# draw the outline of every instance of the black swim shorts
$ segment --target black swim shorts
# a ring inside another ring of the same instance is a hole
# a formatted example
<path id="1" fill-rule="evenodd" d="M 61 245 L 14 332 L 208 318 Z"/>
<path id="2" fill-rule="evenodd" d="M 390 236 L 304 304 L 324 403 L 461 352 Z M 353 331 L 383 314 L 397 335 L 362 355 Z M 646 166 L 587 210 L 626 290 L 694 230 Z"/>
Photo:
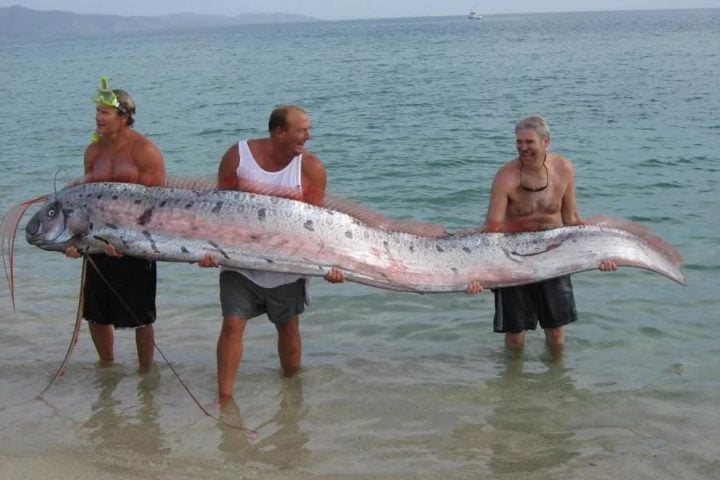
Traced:
<path id="1" fill-rule="evenodd" d="M 494 289 L 495 305 L 494 331 L 505 333 L 520 333 L 526 330 L 535 330 L 539 321 L 542 329 L 561 327 L 577 320 L 577 315 L 570 275 L 531 284 Z"/>
<path id="2" fill-rule="evenodd" d="M 156 282 L 157 278 L 156 263 L 148 260 L 124 256 L 118 258 L 100 254 L 90 256 L 86 269 L 83 310 L 84 318 L 90 322 L 105 325 L 112 325 L 116 328 L 134 328 L 154 323 L 156 317 Z"/>

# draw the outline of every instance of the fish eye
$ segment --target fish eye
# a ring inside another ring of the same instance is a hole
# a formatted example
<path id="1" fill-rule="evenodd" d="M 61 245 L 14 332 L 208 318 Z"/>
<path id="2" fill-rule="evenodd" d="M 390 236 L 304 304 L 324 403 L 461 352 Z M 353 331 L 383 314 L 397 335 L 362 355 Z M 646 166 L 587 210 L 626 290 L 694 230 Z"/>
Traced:
<path id="1" fill-rule="evenodd" d="M 47 211 L 47 216 L 50 218 L 54 218 L 57 214 L 57 210 L 56 208 L 52 208 Z"/>

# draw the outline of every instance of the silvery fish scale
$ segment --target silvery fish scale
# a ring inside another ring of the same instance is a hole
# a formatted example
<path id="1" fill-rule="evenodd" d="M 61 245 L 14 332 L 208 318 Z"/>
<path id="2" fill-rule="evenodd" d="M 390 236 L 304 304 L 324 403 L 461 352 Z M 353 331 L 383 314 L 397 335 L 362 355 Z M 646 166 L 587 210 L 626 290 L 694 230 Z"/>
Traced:
<path id="1" fill-rule="evenodd" d="M 27 241 L 46 250 L 63 251 L 70 241 L 86 253 L 101 252 L 109 242 L 125 254 L 159 261 L 196 262 L 210 252 L 226 266 L 322 277 L 334 266 L 342 270 L 348 280 L 385 289 L 425 293 L 464 291 L 472 280 L 478 280 L 487 288 L 524 284 L 562 275 L 597 269 L 602 260 L 613 259 L 619 264 L 651 270 L 682 284 L 686 281 L 675 258 L 655 243 L 621 229 L 589 225 L 515 234 L 479 233 L 432 238 L 374 228 L 349 214 L 289 199 L 236 191 L 196 190 L 117 183 L 89 183 L 67 188 L 52 196 L 26 226 Z"/>

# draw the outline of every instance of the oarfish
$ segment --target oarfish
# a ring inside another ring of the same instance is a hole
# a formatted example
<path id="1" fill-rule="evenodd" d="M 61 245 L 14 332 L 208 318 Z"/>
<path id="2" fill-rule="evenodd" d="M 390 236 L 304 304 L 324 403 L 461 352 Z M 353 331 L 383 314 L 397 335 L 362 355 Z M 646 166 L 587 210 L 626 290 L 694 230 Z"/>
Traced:
<path id="1" fill-rule="evenodd" d="M 612 259 L 618 264 L 654 271 L 680 284 L 685 284 L 685 278 L 680 268 L 681 258 L 677 251 L 658 237 L 600 224 L 565 227 L 535 232 L 513 233 L 461 233 L 435 237 L 389 230 L 345 211 L 315 206 L 296 200 L 248 192 L 144 186 L 119 183 L 88 183 L 68 187 L 51 196 L 26 225 L 26 241 L 45 250 L 63 251 L 70 242 L 85 253 L 102 252 L 109 243 L 126 255 L 161 261 L 196 262 L 208 253 L 214 255 L 221 265 L 310 276 L 324 276 L 333 266 L 343 271 L 347 280 L 384 289 L 423 293 L 464 291 L 471 281 L 477 280 L 486 288 L 517 285 L 598 268 L 601 260 Z"/>

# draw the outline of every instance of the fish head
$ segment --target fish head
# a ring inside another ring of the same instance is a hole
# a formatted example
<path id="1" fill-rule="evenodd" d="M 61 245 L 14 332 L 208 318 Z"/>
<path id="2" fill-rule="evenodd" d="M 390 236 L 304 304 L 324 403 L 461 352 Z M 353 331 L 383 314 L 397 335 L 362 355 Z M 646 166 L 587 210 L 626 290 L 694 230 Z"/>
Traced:
<path id="1" fill-rule="evenodd" d="M 90 227 L 88 211 L 67 206 L 57 199 L 52 199 L 43 205 L 39 211 L 35 213 L 26 226 L 25 230 L 27 242 L 48 250 L 61 250 L 75 237 L 87 234 Z"/>

